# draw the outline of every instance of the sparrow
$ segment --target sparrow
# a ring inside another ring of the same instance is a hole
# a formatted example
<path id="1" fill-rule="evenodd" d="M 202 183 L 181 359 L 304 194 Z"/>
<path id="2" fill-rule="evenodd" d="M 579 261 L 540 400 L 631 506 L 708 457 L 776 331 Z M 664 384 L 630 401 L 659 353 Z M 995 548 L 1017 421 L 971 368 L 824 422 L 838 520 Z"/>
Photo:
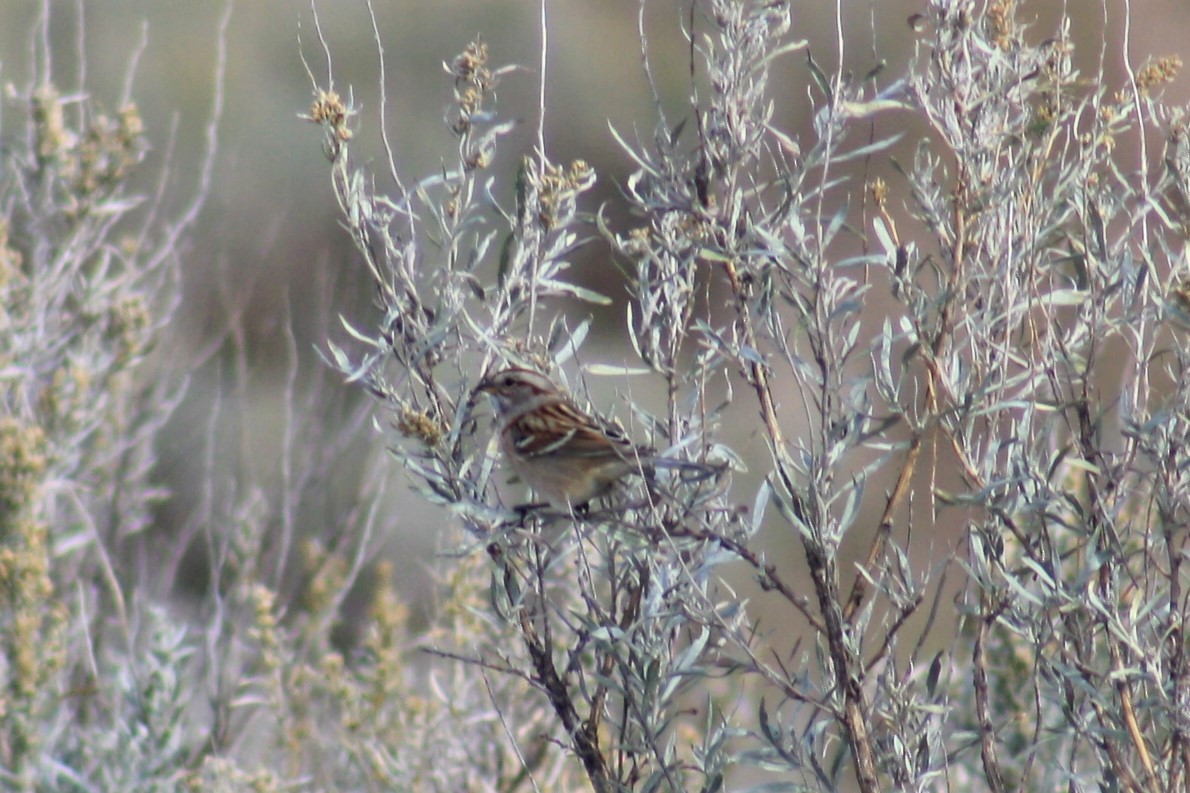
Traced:
<path id="1" fill-rule="evenodd" d="M 630 473 L 648 474 L 654 467 L 684 468 L 709 474 L 723 469 L 703 464 L 658 457 L 653 450 L 635 445 L 616 428 L 589 415 L 545 375 L 523 368 L 508 368 L 482 381 L 476 390 L 489 394 L 494 399 L 498 420 L 499 439 L 503 457 L 525 484 L 557 509 L 574 510 L 611 491 L 618 481 Z"/>

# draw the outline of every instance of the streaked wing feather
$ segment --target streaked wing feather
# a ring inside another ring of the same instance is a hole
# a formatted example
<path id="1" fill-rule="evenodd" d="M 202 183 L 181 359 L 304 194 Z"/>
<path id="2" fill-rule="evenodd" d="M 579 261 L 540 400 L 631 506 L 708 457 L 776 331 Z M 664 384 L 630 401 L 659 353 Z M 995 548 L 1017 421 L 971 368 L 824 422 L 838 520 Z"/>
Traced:
<path id="1" fill-rule="evenodd" d="M 515 445 L 518 451 L 525 456 L 541 457 L 561 453 L 572 456 L 597 457 L 613 457 L 621 459 L 630 459 L 636 455 L 633 447 L 620 433 L 612 428 L 602 428 L 573 406 L 564 401 L 542 406 L 539 410 L 527 413 L 515 420 L 509 430 L 516 439 Z M 569 427 L 565 435 L 555 435 L 556 429 L 563 426 Z"/>
<path id="2" fill-rule="evenodd" d="M 555 453 L 568 445 L 578 430 L 573 429 L 562 435 L 555 436 L 542 433 L 536 434 L 531 434 L 524 432 L 515 444 L 519 452 L 527 456 L 543 456 Z"/>

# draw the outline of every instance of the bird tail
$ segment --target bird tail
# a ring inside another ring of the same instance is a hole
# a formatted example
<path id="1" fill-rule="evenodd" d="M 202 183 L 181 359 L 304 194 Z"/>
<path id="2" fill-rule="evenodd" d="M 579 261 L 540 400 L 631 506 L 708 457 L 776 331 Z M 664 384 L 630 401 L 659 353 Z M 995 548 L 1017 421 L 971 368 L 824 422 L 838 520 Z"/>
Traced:
<path id="1" fill-rule="evenodd" d="M 683 482 L 696 482 L 721 476 L 729 467 L 728 463 L 708 463 L 661 457 L 648 461 L 653 468 L 661 468 L 678 471 Z"/>

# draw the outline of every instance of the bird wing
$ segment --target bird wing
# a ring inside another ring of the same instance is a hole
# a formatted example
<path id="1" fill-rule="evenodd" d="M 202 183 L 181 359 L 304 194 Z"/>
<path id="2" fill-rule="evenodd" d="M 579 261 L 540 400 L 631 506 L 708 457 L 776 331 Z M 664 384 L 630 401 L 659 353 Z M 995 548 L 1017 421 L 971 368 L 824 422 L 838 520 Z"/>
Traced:
<path id="1" fill-rule="evenodd" d="M 636 453 L 635 446 L 617 430 L 609 425 L 603 427 L 569 403 L 558 402 L 527 413 L 516 419 L 517 450 L 524 456 L 541 457 L 563 453 L 570 456 L 617 458 L 623 460 L 635 459 Z M 559 427 L 568 427 L 566 432 L 558 432 Z"/>

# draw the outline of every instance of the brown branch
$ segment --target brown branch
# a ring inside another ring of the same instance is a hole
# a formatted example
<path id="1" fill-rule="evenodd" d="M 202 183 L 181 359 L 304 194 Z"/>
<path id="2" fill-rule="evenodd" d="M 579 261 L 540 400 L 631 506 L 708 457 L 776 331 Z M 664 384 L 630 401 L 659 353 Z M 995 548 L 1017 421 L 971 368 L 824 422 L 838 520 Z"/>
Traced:
<path id="1" fill-rule="evenodd" d="M 562 724 L 581 763 L 596 793 L 609 793 L 612 789 L 605 759 L 598 744 L 597 723 L 585 724 L 576 709 L 567 684 L 554 665 L 547 620 L 545 624 L 547 631 L 544 639 L 533 623 L 529 609 L 523 605 L 518 609 L 520 634 L 528 653 L 533 674 L 532 683 L 543 691 Z M 499 545 L 493 544 L 488 547 L 489 555 L 497 565 L 504 569 L 506 581 L 513 574 Z"/>
<path id="2" fill-rule="evenodd" d="M 797 594 L 791 588 L 781 577 L 775 565 L 763 561 L 759 555 L 741 543 L 719 533 L 686 527 L 673 527 L 663 531 L 654 530 L 657 540 L 666 536 L 670 538 L 693 539 L 717 544 L 751 566 L 758 574 L 758 582 L 762 590 L 778 592 L 801 614 L 814 629 L 821 632 L 826 628 L 821 619 L 810 610 L 808 598 Z"/>
<path id="3" fill-rule="evenodd" d="M 874 577 L 877 562 L 882 554 L 893 524 L 893 516 L 898 507 L 904 502 L 909 492 L 911 480 L 919 459 L 922 446 L 923 434 L 919 432 L 914 435 L 899 476 L 879 521 L 878 529 L 863 566 L 863 570 Z M 844 621 L 850 624 L 866 596 L 869 588 L 868 577 L 861 572 L 854 580 L 843 614 Z"/>
<path id="4" fill-rule="evenodd" d="M 1158 793 L 1165 788 L 1159 782 L 1154 762 L 1136 717 L 1132 692 L 1132 686 L 1128 677 L 1125 673 L 1125 666 L 1119 642 L 1112 635 L 1109 627 L 1105 625 L 1105 636 L 1114 671 L 1116 689 L 1120 700 L 1121 717 L 1131 740 L 1145 769 L 1144 784 L 1151 793 Z M 1100 575 L 1106 592 L 1106 579 L 1109 567 L 1105 565 L 1101 568 Z"/>
<path id="5" fill-rule="evenodd" d="M 994 727 L 991 717 L 991 699 L 988 680 L 988 663 L 986 653 L 986 644 L 990 622 L 994 617 L 986 590 L 980 589 L 981 611 L 975 639 L 972 662 L 973 679 L 982 761 L 985 774 L 990 790 L 994 793 L 1003 793 L 1005 786 L 997 752 Z"/>
<path id="6" fill-rule="evenodd" d="M 822 617 L 821 632 L 826 636 L 835 674 L 835 683 L 844 698 L 843 722 L 849 746 L 855 759 L 857 780 L 862 791 L 878 791 L 879 785 L 875 757 L 868 732 L 866 706 L 855 657 L 848 652 L 845 639 L 846 625 L 838 600 L 837 573 L 832 561 L 822 554 L 820 546 L 809 539 L 804 539 L 803 543 Z M 746 365 L 759 405 L 761 417 L 769 436 L 777 474 L 790 494 L 797 493 L 797 489 L 781 461 L 784 439 L 777 420 L 767 369 L 760 361 L 749 361 Z M 759 349 L 746 296 L 733 262 L 727 259 L 723 265 L 734 295 L 744 342 L 753 349 Z M 802 601 L 790 592 L 779 590 L 795 607 Z"/>
<path id="7" fill-rule="evenodd" d="M 551 650 L 541 640 L 531 620 L 527 609 L 521 608 L 519 621 L 522 635 L 538 683 L 545 692 L 550 703 L 570 738 L 573 748 L 597 793 L 604 793 L 611 790 L 605 760 L 598 744 L 598 736 L 584 725 L 576 710 L 567 686 L 554 665 Z"/>

